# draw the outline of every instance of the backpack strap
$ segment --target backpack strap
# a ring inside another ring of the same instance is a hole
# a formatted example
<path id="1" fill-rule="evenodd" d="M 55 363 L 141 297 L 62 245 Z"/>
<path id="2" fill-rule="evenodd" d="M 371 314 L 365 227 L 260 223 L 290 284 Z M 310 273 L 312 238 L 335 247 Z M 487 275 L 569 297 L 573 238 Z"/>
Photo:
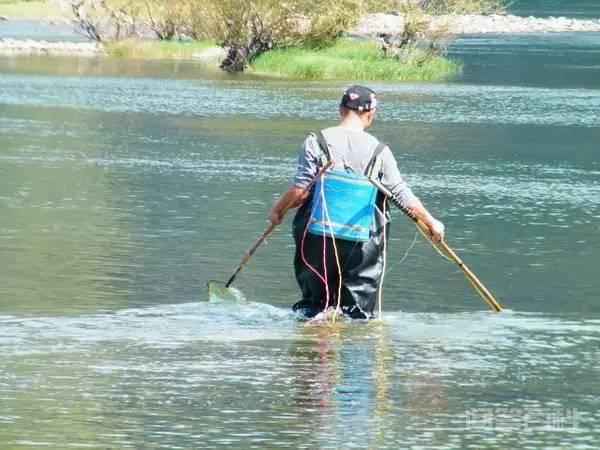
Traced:
<path id="1" fill-rule="evenodd" d="M 366 176 L 370 178 L 374 176 L 380 176 L 381 174 L 383 162 L 382 158 L 380 156 L 386 147 L 386 144 L 379 142 L 375 148 L 371 159 L 367 166 L 365 173 Z"/>
<path id="2" fill-rule="evenodd" d="M 323 168 L 331 159 L 331 158 L 328 145 L 322 132 L 323 131 L 319 131 L 315 133 L 319 147 L 320 147 L 322 153 L 321 156 L 321 161 Z"/>

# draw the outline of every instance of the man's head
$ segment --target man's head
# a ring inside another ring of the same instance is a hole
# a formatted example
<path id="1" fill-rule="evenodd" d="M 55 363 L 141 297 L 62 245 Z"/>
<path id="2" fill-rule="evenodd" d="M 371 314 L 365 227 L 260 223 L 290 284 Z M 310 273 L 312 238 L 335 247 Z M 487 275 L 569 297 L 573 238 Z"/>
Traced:
<path id="1" fill-rule="evenodd" d="M 366 87 L 358 85 L 353 85 L 345 91 L 340 103 L 340 114 L 343 120 L 347 119 L 351 115 L 358 117 L 363 123 L 364 129 L 370 128 L 377 105 L 376 95 L 374 91 Z"/>

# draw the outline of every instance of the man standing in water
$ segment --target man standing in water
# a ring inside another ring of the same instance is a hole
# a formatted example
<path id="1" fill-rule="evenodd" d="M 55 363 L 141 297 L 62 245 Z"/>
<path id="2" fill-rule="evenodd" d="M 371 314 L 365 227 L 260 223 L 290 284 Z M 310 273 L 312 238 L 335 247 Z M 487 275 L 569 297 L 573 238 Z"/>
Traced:
<path id="1" fill-rule="evenodd" d="M 375 304 L 383 273 L 384 252 L 388 236 L 390 217 L 383 194 L 377 191 L 367 177 L 376 178 L 387 188 L 406 210 L 427 225 L 434 240 L 443 240 L 444 226 L 429 213 L 401 177 L 391 150 L 366 131 L 372 124 L 377 104 L 376 93 L 364 86 L 353 86 L 344 92 L 339 108 L 341 123 L 316 134 L 311 133 L 302 146 L 294 182 L 273 205 L 270 215 L 271 222 L 276 225 L 281 224 L 286 206 L 299 207 L 293 223 L 293 232 L 296 248 L 294 264 L 296 278 L 302 292 L 302 299 L 292 307 L 298 314 L 310 318 L 331 306 L 340 306 L 342 311 L 351 318 L 372 318 Z M 333 167 L 320 178 L 309 193 L 306 187 L 328 161 L 333 161 Z"/>

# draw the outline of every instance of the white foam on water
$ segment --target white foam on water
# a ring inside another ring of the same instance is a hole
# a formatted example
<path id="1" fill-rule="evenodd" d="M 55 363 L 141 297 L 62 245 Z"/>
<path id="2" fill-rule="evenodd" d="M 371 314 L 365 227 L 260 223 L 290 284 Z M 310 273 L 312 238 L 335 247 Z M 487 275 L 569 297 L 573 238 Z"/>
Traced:
<path id="1" fill-rule="evenodd" d="M 312 324 L 327 326 L 331 324 L 331 314 L 310 323 L 298 321 L 292 311 L 262 303 L 218 301 L 135 308 L 94 315 L 57 317 L 40 317 L 22 318 L 7 316 L 0 318 L 1 347 L 3 355 L 52 351 L 53 349 L 77 351 L 102 342 L 129 342 L 140 345 L 176 347 L 194 342 L 210 341 L 217 342 L 234 342 L 258 339 L 274 340 L 297 338 L 303 327 Z M 337 322 L 348 329 L 358 333 L 370 332 L 377 323 L 383 323 L 393 340 L 421 345 L 433 343 L 464 347 L 504 343 L 525 332 L 534 335 L 563 334 L 578 337 L 590 336 L 600 338 L 600 325 L 597 321 L 567 320 L 554 318 L 540 314 L 505 312 L 498 314 L 487 312 L 459 313 L 448 314 L 385 312 L 382 321 L 352 321 L 337 315 Z"/>

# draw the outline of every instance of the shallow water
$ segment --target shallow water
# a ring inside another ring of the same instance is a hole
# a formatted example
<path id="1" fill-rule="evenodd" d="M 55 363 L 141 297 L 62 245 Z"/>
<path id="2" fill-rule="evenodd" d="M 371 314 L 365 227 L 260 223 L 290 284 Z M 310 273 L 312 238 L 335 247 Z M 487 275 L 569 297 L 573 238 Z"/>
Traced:
<path id="1" fill-rule="evenodd" d="M 416 235 L 411 223 L 395 212 L 383 306 L 383 322 L 306 325 L 295 320 L 288 307 L 299 297 L 292 275 L 289 222 L 271 237 L 235 282 L 251 303 L 206 303 L 206 280 L 227 278 L 249 244 L 263 232 L 270 204 L 292 176 L 297 149 L 307 132 L 333 123 L 342 84 L 273 81 L 223 76 L 189 63 L 31 58 L 0 59 L 0 442 L 10 447 L 191 448 L 200 447 L 403 448 L 597 448 L 598 436 L 598 258 L 600 103 L 600 68 L 595 64 L 600 35 L 539 37 L 463 38 L 454 45 L 451 54 L 466 61 L 462 77 L 442 83 L 375 84 L 383 105 L 373 132 L 390 144 L 407 179 L 426 204 L 448 225 L 448 241 L 510 311 L 495 316 L 456 270 L 420 239 L 403 263 L 399 264 Z"/>
<path id="2" fill-rule="evenodd" d="M 148 447 L 183 448 L 212 446 L 263 447 L 424 448 L 479 448 L 483 445 L 504 448 L 565 448 L 565 443 L 575 443 L 582 448 L 593 448 L 599 437 L 590 427 L 599 420 L 594 380 L 580 375 L 595 372 L 600 322 L 552 318 L 544 314 L 504 313 L 409 314 L 387 313 L 383 322 L 301 326 L 286 311 L 267 305 L 213 305 L 205 303 L 187 303 L 71 317 L 3 318 L 2 323 L 3 378 L 0 389 L 4 405 L 2 417 L 5 441 L 17 444 L 65 446 L 91 443 L 99 447 Z M 561 386 L 560 397 L 548 386 Z M 565 384 L 565 376 L 578 382 Z"/>
<path id="3" fill-rule="evenodd" d="M 42 40 L 50 42 L 71 41 L 83 42 L 88 40 L 86 37 L 74 31 L 74 29 L 70 24 L 60 23 L 51 23 L 34 20 L 24 20 L 19 19 L 13 20 L 0 21 L 0 37 L 3 39 L 16 39 L 21 40 L 25 39 Z"/>

